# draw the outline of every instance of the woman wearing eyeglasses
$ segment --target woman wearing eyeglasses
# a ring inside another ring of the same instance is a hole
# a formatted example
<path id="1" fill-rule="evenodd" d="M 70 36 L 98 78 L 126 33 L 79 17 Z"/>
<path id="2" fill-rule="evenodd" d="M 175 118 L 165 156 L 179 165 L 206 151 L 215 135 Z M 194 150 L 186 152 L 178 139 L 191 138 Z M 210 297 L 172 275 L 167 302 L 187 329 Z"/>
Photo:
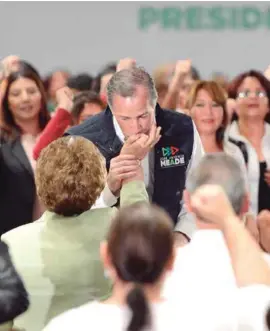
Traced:
<path id="1" fill-rule="evenodd" d="M 235 113 L 232 123 L 228 129 L 226 139 L 235 144 L 241 151 L 246 164 L 251 198 L 251 206 L 252 212 L 256 215 L 263 210 L 270 210 L 270 125 L 267 123 L 269 118 L 270 82 L 265 78 L 263 74 L 257 71 L 252 70 L 241 74 L 234 79 L 229 87 L 229 97 L 235 99 Z"/>

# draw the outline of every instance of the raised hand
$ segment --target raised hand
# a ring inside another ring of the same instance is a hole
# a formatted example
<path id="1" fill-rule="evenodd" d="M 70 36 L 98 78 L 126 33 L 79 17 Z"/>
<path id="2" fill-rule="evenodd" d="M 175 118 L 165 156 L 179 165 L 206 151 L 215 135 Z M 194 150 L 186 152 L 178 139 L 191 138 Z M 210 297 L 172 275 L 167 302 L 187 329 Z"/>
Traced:
<path id="1" fill-rule="evenodd" d="M 17 70 L 18 68 L 19 63 L 20 59 L 19 57 L 14 55 L 12 55 L 5 57 L 1 62 L 2 68 L 1 77 L 2 75 L 1 79 L 8 77 L 12 72 Z"/>
<path id="2" fill-rule="evenodd" d="M 222 228 L 226 223 L 229 220 L 236 217 L 230 202 L 224 191 L 220 186 L 216 185 L 204 185 L 199 188 L 192 194 L 190 203 L 191 205 L 192 211 L 196 216 L 196 217 L 205 222 L 219 225 Z"/>
<path id="3" fill-rule="evenodd" d="M 180 76 L 186 75 L 185 76 L 189 74 L 191 70 L 191 60 L 187 59 L 189 60 L 181 60 L 177 61 L 175 68 L 175 75 Z"/>
<path id="4" fill-rule="evenodd" d="M 71 89 L 67 87 L 65 87 L 58 89 L 56 92 L 56 96 L 57 106 L 58 108 L 62 108 L 70 112 L 72 110 L 73 104 L 73 93 Z"/>
<path id="5" fill-rule="evenodd" d="M 119 155 L 111 160 L 109 173 L 108 174 L 107 180 L 107 184 L 109 188 L 114 195 L 118 195 L 119 192 L 122 186 L 122 181 L 129 178 L 136 176 L 141 167 L 140 164 L 139 160 L 133 155 Z"/>
<path id="6" fill-rule="evenodd" d="M 117 67 L 117 71 L 120 71 L 126 69 L 130 69 L 135 66 L 136 66 L 136 60 L 131 58 L 125 58 L 121 59 L 118 63 Z"/>

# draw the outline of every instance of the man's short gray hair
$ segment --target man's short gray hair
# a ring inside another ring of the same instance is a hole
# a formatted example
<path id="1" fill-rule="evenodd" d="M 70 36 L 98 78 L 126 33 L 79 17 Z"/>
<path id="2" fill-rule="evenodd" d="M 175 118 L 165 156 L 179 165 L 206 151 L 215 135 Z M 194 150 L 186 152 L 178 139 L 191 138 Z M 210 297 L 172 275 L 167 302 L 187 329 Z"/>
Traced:
<path id="1" fill-rule="evenodd" d="M 107 92 L 108 104 L 112 110 L 112 101 L 114 95 L 119 95 L 123 97 L 133 97 L 136 91 L 136 86 L 143 86 L 148 89 L 149 93 L 149 101 L 152 107 L 156 106 L 158 96 L 153 79 L 150 75 L 144 68 L 137 67 L 133 67 L 129 69 L 124 69 L 115 73 L 110 80 L 107 85 Z"/>
<path id="2" fill-rule="evenodd" d="M 191 194 L 195 192 L 200 186 L 207 184 L 211 184 L 220 185 L 226 193 L 231 203 L 236 214 L 239 215 L 241 211 L 242 204 L 247 193 L 247 187 L 243 172 L 238 162 L 231 156 L 227 154 L 223 153 L 216 153 L 214 154 L 208 154 L 204 156 L 196 168 L 188 174 L 186 183 L 186 187 L 187 191 Z"/>

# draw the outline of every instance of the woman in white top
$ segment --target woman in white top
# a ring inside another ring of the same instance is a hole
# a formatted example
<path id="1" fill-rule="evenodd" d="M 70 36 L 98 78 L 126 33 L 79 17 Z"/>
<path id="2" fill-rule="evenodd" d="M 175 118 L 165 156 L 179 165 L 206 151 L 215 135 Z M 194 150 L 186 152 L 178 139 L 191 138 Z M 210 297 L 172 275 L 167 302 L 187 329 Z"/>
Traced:
<path id="1" fill-rule="evenodd" d="M 187 107 L 199 133 L 203 146 L 206 153 L 226 152 L 235 158 L 241 167 L 246 179 L 246 184 L 248 184 L 247 172 L 243 156 L 240 150 L 236 145 L 229 141 L 224 139 L 225 131 L 227 127 L 229 114 L 228 115 L 226 107 L 227 101 L 227 95 L 225 90 L 215 81 L 197 81 L 193 86 L 189 94 L 187 101 Z M 252 234 L 258 241 L 259 234 L 254 222 L 254 218 L 250 217 L 247 217 L 247 226 Z"/>
<path id="2" fill-rule="evenodd" d="M 251 71 L 243 73 L 236 77 L 229 86 L 229 97 L 235 99 L 235 107 L 236 115 L 226 134 L 226 140 L 234 143 L 242 154 L 246 164 L 250 189 L 252 207 L 252 212 L 256 215 L 263 210 L 270 210 L 270 126 L 267 122 L 269 118 L 270 82 L 265 78 L 263 74 L 252 69 Z"/>

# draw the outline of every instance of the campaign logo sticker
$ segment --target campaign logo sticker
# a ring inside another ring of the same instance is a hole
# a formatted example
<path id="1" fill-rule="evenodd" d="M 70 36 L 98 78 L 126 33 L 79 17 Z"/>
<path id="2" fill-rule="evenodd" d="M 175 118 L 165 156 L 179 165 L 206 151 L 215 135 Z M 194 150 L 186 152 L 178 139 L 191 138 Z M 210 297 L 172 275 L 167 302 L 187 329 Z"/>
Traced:
<path id="1" fill-rule="evenodd" d="M 184 154 L 180 154 L 179 151 L 180 151 L 179 148 L 173 146 L 169 146 L 167 147 L 163 147 L 161 151 L 162 151 L 162 156 L 160 159 L 160 164 L 161 168 L 166 168 L 185 165 L 185 159 Z"/>

